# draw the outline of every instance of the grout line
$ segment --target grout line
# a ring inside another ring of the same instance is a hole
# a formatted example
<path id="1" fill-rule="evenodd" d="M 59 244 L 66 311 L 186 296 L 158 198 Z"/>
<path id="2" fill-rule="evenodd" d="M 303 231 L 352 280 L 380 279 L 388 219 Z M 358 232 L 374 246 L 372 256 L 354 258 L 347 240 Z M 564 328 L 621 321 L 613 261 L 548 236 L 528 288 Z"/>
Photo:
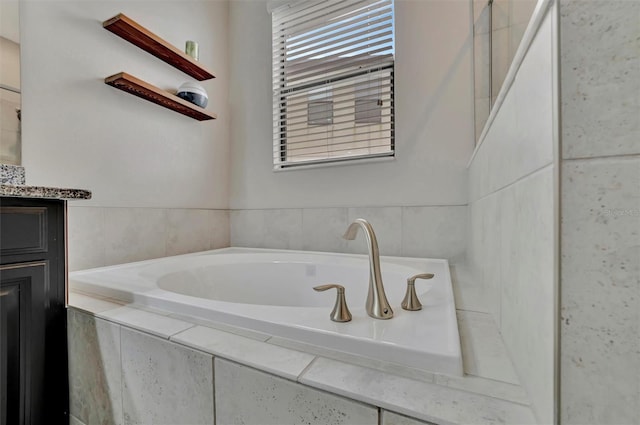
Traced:
<path id="1" fill-rule="evenodd" d="M 553 7 L 552 24 L 552 40 L 557 40 L 552 46 L 552 69 L 553 75 L 552 84 L 553 116 L 552 128 L 554 140 L 554 150 L 553 195 L 554 209 L 553 226 L 554 260 L 553 293 L 553 331 L 552 354 L 553 358 L 552 397 L 552 420 L 554 425 L 560 424 L 561 420 L 560 408 L 561 404 L 561 357 L 560 353 L 561 345 L 561 280 L 562 260 L 561 243 L 562 179 L 563 175 L 562 168 L 562 153 L 563 147 L 562 124 L 563 120 L 562 97 L 562 60 L 561 56 L 562 44 L 560 3 L 556 1 Z"/>
<path id="2" fill-rule="evenodd" d="M 635 153 L 631 154 L 624 154 L 604 155 L 593 157 L 587 157 L 565 158 L 561 158 L 561 162 L 577 162 L 582 161 L 584 162 L 605 159 L 603 160 L 610 159 L 640 159 L 640 153 Z"/>
<path id="3" fill-rule="evenodd" d="M 425 208 L 448 207 L 463 207 L 468 206 L 468 203 L 435 204 L 414 204 L 410 203 L 408 204 L 399 204 L 377 205 L 373 206 L 369 205 L 333 206 L 296 207 L 282 207 L 260 208 L 231 208 L 225 211 L 256 211 L 279 210 L 315 210 L 338 209 L 363 208 L 375 209 L 378 208 Z"/>
<path id="4" fill-rule="evenodd" d="M 315 355 L 314 357 L 304 369 L 300 372 L 296 378 L 296 382 L 300 383 L 300 380 L 303 376 L 309 370 L 319 357 L 320 356 Z"/>
<path id="5" fill-rule="evenodd" d="M 406 257 L 406 250 L 404 237 L 403 237 L 406 225 L 405 216 L 405 209 L 404 207 L 400 207 L 400 236 L 399 234 L 400 240 L 400 254 L 401 256 Z"/>
<path id="6" fill-rule="evenodd" d="M 216 395 L 216 380 L 215 363 L 216 356 L 212 355 L 211 354 L 212 376 L 212 389 L 213 401 L 212 405 L 213 415 L 213 425 L 216 425 L 217 421 Z"/>
<path id="7" fill-rule="evenodd" d="M 115 324 L 118 328 L 119 337 L 120 365 L 120 378 L 121 382 L 120 389 L 120 399 L 121 409 L 122 419 L 121 417 L 122 422 L 120 423 L 124 424 L 125 422 L 124 418 L 125 414 L 124 401 L 124 390 L 125 378 L 123 368 L 123 355 L 122 332 L 122 326 Z"/>
<path id="8" fill-rule="evenodd" d="M 478 314 L 491 315 L 491 313 L 484 311 L 477 310 L 461 309 L 456 309 L 456 312 L 467 313 L 474 313 Z"/>
<path id="9" fill-rule="evenodd" d="M 546 169 L 554 166 L 554 162 L 550 162 L 537 169 L 526 174 L 516 179 L 516 180 L 498 188 L 487 194 L 478 198 L 470 203 L 471 204 L 475 203 L 479 201 L 487 198 L 494 195 L 499 192 L 509 188 L 523 181 L 536 174 L 545 170 Z"/>
<path id="10" fill-rule="evenodd" d="M 197 326 L 196 324 L 190 323 L 191 325 L 190 327 L 184 329 L 169 335 L 168 334 L 167 340 L 168 340 L 172 341 L 175 336 L 193 328 Z M 180 320 L 180 319 L 175 318 L 168 316 L 164 316 L 162 317 L 167 317 L 172 319 L 175 320 Z M 181 320 L 182 321 L 184 322 L 184 320 Z M 189 322 L 185 322 L 188 323 L 189 323 Z"/>

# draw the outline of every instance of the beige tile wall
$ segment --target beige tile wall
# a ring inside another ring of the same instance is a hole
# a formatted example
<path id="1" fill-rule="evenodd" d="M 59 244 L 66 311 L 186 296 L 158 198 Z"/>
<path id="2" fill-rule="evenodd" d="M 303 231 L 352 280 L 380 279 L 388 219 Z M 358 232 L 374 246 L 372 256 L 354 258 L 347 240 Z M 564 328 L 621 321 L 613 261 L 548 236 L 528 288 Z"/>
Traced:
<path id="1" fill-rule="evenodd" d="M 487 307 L 499 329 L 521 383 L 526 389 L 540 423 L 552 423 L 554 408 L 554 323 L 556 250 L 555 213 L 557 206 L 555 200 L 553 106 L 553 30 L 551 12 L 542 24 L 525 57 L 513 82 L 469 168 L 469 220 L 468 255 L 472 276 L 479 280 L 484 292 Z M 505 7 L 506 2 L 497 2 L 496 8 Z"/>
<path id="2" fill-rule="evenodd" d="M 231 210 L 231 246 L 295 249 L 365 254 L 368 249 L 361 233 L 354 241 L 345 241 L 342 236 L 349 224 L 357 218 L 364 218 L 371 222 L 376 234 L 381 255 L 434 258 L 444 258 L 453 263 L 459 262 L 464 258 L 466 234 L 467 215 L 466 206 L 440 206 L 434 207 L 425 206 L 421 207 L 371 207 L 237 210 Z"/>
<path id="3" fill-rule="evenodd" d="M 185 209 L 83 207 L 70 206 L 68 210 L 68 254 L 69 270 L 72 271 L 200 251 L 225 247 L 229 247 L 229 212 L 225 210 Z"/>

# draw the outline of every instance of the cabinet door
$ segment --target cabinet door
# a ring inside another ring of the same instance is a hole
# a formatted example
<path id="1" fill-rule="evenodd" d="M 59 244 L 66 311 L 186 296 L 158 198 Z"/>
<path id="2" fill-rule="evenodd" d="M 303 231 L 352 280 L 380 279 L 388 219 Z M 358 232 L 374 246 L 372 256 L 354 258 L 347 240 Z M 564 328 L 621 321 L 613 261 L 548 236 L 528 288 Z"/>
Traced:
<path id="1" fill-rule="evenodd" d="M 45 306 L 48 289 L 47 271 L 48 265 L 47 261 L 4 265 L 0 267 L 0 378 L 0 425 L 42 423 L 42 414 L 44 397 L 42 382 L 44 378 L 45 346 Z"/>

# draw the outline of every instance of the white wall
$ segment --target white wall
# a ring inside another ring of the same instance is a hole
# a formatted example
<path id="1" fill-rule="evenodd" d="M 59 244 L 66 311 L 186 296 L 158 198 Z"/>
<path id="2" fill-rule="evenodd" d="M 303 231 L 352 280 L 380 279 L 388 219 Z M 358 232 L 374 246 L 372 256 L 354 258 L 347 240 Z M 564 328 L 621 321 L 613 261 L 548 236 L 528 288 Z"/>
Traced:
<path id="1" fill-rule="evenodd" d="M 395 77 L 396 133 L 396 157 L 395 161 L 273 173 L 272 165 L 271 17 L 267 10 L 267 0 L 233 0 L 230 4 L 230 21 L 229 26 L 231 83 L 230 87 L 232 156 L 231 189 L 230 205 L 234 209 L 324 207 L 466 205 L 466 164 L 473 148 L 473 117 L 471 3 L 466 0 L 396 0 L 396 58 Z"/>
<path id="2" fill-rule="evenodd" d="M 126 1 L 26 1 L 21 11 L 23 84 L 23 160 L 28 184 L 85 188 L 93 191 L 93 199 L 74 205 L 112 207 L 226 208 L 228 204 L 228 131 L 229 113 L 228 108 L 227 27 L 228 3 L 224 1 Z M 105 85 L 104 78 L 123 70 L 163 89 L 174 90 L 190 77 L 102 28 L 101 23 L 121 11 L 181 49 L 187 39 L 200 42 L 200 61 L 219 77 L 202 83 L 209 93 L 209 109 L 219 115 L 216 121 L 199 122 Z"/>
<path id="3" fill-rule="evenodd" d="M 93 200 L 70 202 L 68 220 L 69 270 L 75 270 L 229 246 L 228 190 L 229 175 L 228 42 L 227 38 L 228 6 L 227 1 L 26 1 L 21 10 L 23 109 L 23 164 L 26 169 L 27 184 L 90 189 L 93 193 Z M 187 39 L 200 43 L 200 61 L 218 77 L 201 83 L 209 93 L 209 110 L 219 114 L 216 121 L 199 122 L 105 85 L 104 78 L 121 71 L 125 71 L 163 89 L 174 90 L 190 77 L 102 28 L 102 21 L 122 12 L 181 49 Z"/>
<path id="4" fill-rule="evenodd" d="M 553 423 L 555 406 L 554 383 L 555 318 L 557 253 L 556 202 L 557 184 L 554 160 L 557 156 L 557 132 L 554 128 L 557 95 L 554 91 L 555 72 L 554 63 L 558 35 L 555 29 L 555 4 L 543 20 L 519 68 L 511 86 L 507 85 L 503 103 L 496 106 L 496 114 L 469 167 L 470 215 L 468 256 L 473 275 L 481 287 L 488 308 L 497 324 L 521 382 L 528 393 L 539 422 L 544 424 Z"/>

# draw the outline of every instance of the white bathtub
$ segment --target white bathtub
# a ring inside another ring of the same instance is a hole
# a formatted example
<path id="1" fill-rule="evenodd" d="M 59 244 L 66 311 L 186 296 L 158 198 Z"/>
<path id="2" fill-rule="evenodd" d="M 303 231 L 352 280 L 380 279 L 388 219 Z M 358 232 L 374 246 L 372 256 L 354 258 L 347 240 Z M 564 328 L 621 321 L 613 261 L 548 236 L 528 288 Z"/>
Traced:
<path id="1" fill-rule="evenodd" d="M 234 248 L 223 249 L 70 273 L 70 289 L 166 310 L 180 314 L 198 317 L 348 353 L 391 362 L 443 374 L 461 376 L 463 372 L 461 353 L 454 301 L 447 260 L 381 257 L 381 269 L 387 296 L 395 314 L 391 320 L 377 320 L 369 317 L 364 309 L 369 279 L 368 257 L 360 255 Z M 335 302 L 335 291 L 315 292 L 312 287 L 328 283 L 339 283 L 346 287 L 346 299 L 354 320 L 347 323 L 330 322 L 329 315 Z M 424 309 L 413 312 L 403 310 L 400 306 L 406 287 L 406 278 L 424 272 L 435 273 L 433 280 L 417 280 L 416 289 Z"/>

